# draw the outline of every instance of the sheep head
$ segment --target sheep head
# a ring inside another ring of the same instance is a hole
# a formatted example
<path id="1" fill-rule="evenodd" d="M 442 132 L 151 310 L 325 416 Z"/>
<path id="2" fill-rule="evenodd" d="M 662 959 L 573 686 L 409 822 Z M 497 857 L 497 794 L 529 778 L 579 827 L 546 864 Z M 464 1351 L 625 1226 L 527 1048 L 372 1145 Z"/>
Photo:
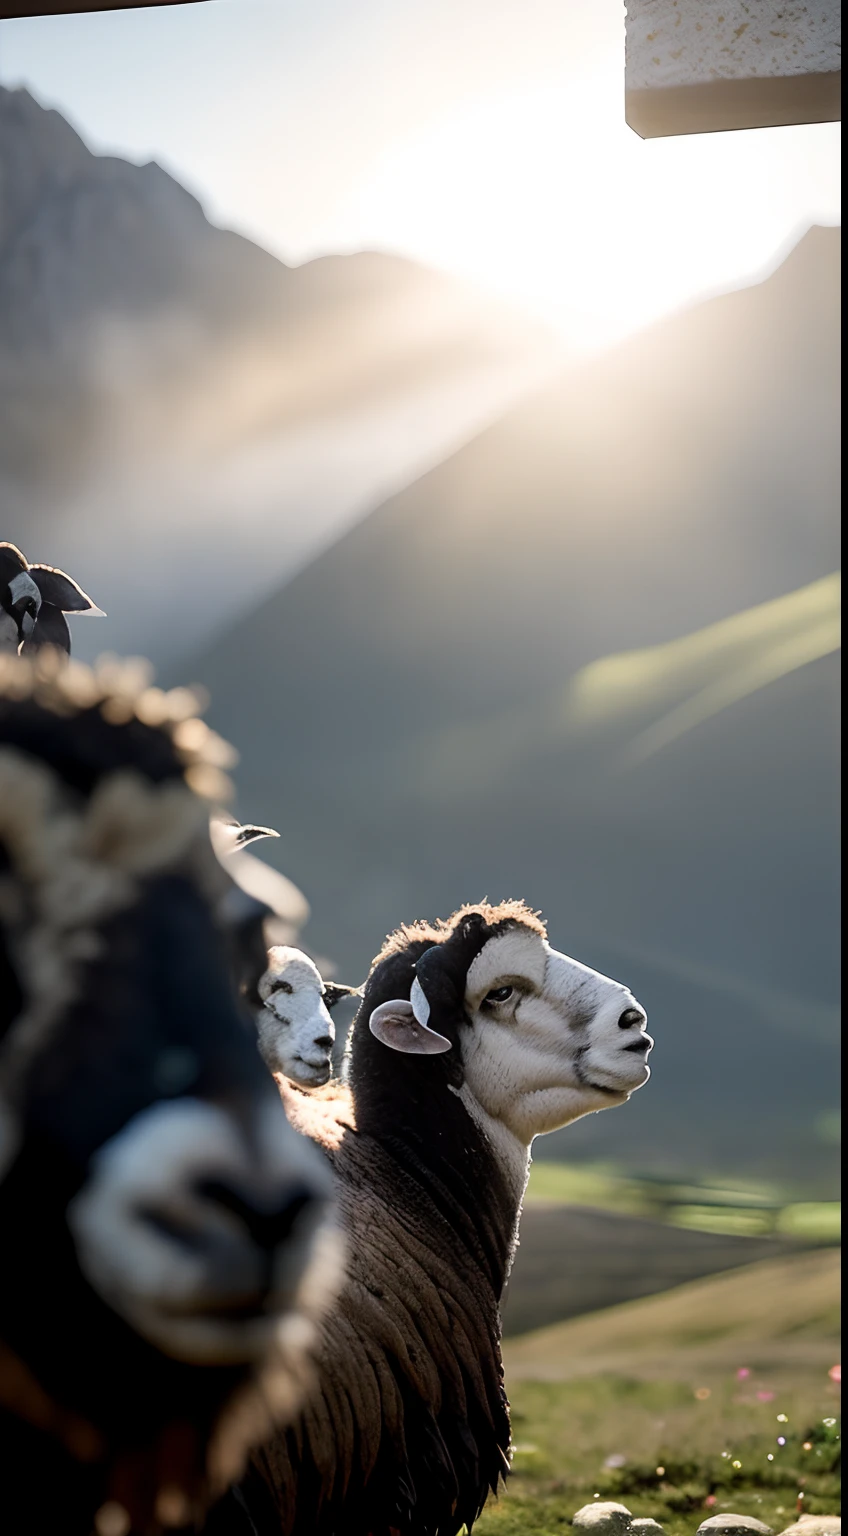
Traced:
<path id="1" fill-rule="evenodd" d="M 256 1016 L 260 1053 L 272 1074 L 282 1076 L 307 1089 L 322 1086 L 330 1079 L 335 1030 L 330 1011 L 345 997 L 358 995 L 358 989 L 335 983 L 324 982 L 314 962 L 301 950 L 287 946 L 273 946 L 268 955 L 269 966 L 259 984 L 259 994 L 263 1005 Z"/>
<path id="2" fill-rule="evenodd" d="M 19 549 L 8 541 L 0 542 L 0 650 L 31 656 L 44 646 L 50 646 L 69 655 L 71 649 L 70 634 L 65 615 L 88 616 L 105 616 L 73 579 L 57 568 L 40 563 L 29 564 Z"/>
<path id="3" fill-rule="evenodd" d="M 465 908 L 446 923 L 401 930 L 389 940 L 372 968 L 351 1050 L 351 1082 L 362 1086 L 366 1073 L 418 1074 L 419 1088 L 445 1083 L 458 1092 L 474 1115 L 506 1129 L 526 1148 L 537 1134 L 551 1131 L 587 1114 L 623 1103 L 649 1079 L 647 1057 L 654 1043 L 645 1031 L 646 1014 L 626 987 L 552 948 L 539 918 L 521 904 Z M 363 1032 L 366 1021 L 369 1035 L 409 1063 L 403 1068 L 375 1062 Z"/>

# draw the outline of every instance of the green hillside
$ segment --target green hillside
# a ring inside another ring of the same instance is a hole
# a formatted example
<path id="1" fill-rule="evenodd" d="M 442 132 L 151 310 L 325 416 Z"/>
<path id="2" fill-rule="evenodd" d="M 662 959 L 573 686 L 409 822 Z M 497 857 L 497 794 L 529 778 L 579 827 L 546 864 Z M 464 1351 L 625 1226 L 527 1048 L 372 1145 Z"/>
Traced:
<path id="1" fill-rule="evenodd" d="M 692 1533 L 707 1514 L 728 1510 L 753 1515 L 780 1532 L 803 1511 L 826 1514 L 839 1513 L 839 1387 L 828 1374 L 839 1358 L 839 1253 L 832 1250 L 767 1262 L 507 1341 L 504 1358 L 516 1440 L 514 1471 L 507 1494 L 487 1512 L 477 1529 L 485 1536 L 551 1536 L 566 1529 L 575 1510 L 598 1495 L 624 1502 L 634 1514 L 659 1519 L 670 1536 Z"/>

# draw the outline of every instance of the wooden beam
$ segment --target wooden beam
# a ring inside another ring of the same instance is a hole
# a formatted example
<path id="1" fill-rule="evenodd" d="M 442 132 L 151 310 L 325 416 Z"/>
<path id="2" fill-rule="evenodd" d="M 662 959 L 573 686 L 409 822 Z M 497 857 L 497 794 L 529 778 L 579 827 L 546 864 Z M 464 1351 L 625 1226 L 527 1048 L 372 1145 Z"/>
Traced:
<path id="1" fill-rule="evenodd" d="M 134 9 L 159 8 L 176 4 L 192 4 L 207 3 L 207 0 L 90 0 L 84 5 L 75 0 L 33 0 L 0 0 L 0 20 L 7 20 L 43 16 L 74 14 L 85 14 Z"/>

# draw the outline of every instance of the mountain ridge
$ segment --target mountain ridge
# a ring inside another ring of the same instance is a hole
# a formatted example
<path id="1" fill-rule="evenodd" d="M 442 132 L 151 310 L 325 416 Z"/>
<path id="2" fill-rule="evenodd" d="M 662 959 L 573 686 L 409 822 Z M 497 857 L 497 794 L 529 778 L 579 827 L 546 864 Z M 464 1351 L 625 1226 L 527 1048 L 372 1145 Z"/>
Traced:
<path id="1" fill-rule="evenodd" d="M 369 507 L 451 450 L 543 373 L 562 349 L 541 327 L 503 305 L 482 300 L 458 281 L 392 254 L 360 252 L 288 266 L 243 236 L 211 224 L 198 200 L 153 160 L 141 167 L 113 155 L 95 155 L 59 112 L 43 108 L 27 91 L 0 89 L 0 472 L 11 535 L 25 522 L 28 546 L 81 571 L 110 615 L 111 648 L 148 651 L 158 666 L 206 640 L 211 632 Z M 119 507 L 127 538 L 121 551 L 109 534 Z M 233 559 L 229 529 L 239 525 L 242 549 Z M 187 564 L 199 577 L 188 590 L 180 575 Z"/>

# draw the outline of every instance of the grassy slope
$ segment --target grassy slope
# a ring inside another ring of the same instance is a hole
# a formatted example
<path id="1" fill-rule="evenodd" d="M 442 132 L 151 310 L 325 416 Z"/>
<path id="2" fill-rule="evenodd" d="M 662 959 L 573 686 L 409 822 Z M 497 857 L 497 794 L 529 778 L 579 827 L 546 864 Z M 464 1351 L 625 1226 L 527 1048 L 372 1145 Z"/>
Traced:
<path id="1" fill-rule="evenodd" d="M 584 1206 L 631 1215 L 652 1217 L 697 1230 L 753 1236 L 772 1231 L 803 1240 L 838 1243 L 840 1239 L 841 1207 L 840 1201 L 793 1202 L 788 1191 L 760 1184 L 752 1187 L 750 1179 L 737 1184 L 727 1178 L 720 1190 L 693 1186 L 689 1192 L 677 1189 L 675 1205 L 662 1205 L 663 1190 L 637 1176 L 624 1176 L 619 1169 L 597 1164 L 570 1164 L 548 1159 L 533 1161 L 524 1205 Z"/>
<path id="2" fill-rule="evenodd" d="M 574 1510 L 594 1497 L 621 1499 L 635 1514 L 658 1517 L 672 1536 L 694 1531 L 705 1515 L 726 1509 L 754 1514 L 778 1531 L 792 1522 L 799 1506 L 818 1513 L 838 1513 L 838 1391 L 827 1372 L 839 1358 L 839 1252 L 823 1250 L 752 1266 L 508 1341 L 504 1353 L 517 1444 L 511 1490 L 487 1512 L 477 1529 L 484 1536 L 550 1536 L 566 1527 Z M 623 1464 L 604 1466 L 610 1456 Z"/>

